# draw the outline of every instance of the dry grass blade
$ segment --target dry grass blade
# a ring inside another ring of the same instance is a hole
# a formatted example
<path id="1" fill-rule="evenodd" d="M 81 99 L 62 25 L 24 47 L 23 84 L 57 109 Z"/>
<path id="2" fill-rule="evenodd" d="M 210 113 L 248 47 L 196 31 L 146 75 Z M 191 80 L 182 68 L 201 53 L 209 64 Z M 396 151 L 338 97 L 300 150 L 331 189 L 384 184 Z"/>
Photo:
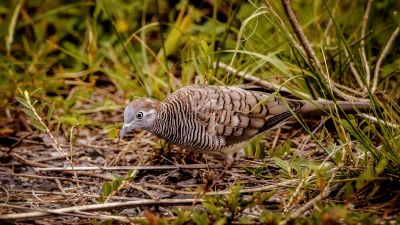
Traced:
<path id="1" fill-rule="evenodd" d="M 17 3 L 12 15 L 8 29 L 8 33 L 6 38 L 6 42 L 7 56 L 10 56 L 11 47 L 14 37 L 18 16 L 23 5 L 25 1 L 26 0 L 19 0 Z"/>

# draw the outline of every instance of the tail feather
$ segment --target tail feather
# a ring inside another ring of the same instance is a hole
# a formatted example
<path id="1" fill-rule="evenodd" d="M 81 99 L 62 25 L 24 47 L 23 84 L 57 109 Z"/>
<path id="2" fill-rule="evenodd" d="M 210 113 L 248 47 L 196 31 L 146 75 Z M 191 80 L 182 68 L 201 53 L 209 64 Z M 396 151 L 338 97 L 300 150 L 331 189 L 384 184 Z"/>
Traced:
<path id="1" fill-rule="evenodd" d="M 340 108 L 346 113 L 350 113 L 365 112 L 370 110 L 372 105 L 368 102 L 364 102 L 338 101 L 334 102 L 329 100 L 318 100 L 314 101 L 300 100 L 303 104 L 303 106 L 300 110 L 299 113 L 304 115 L 309 114 L 323 114 L 324 112 L 335 111 L 336 111 L 336 108 L 340 113 L 341 112 Z"/>

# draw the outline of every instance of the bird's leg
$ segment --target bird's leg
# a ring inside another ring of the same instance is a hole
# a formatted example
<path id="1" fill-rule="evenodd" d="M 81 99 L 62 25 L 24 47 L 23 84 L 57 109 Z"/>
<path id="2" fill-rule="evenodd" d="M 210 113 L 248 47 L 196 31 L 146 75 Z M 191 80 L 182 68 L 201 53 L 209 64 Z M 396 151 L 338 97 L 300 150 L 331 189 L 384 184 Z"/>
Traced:
<path id="1" fill-rule="evenodd" d="M 235 161 L 239 161 L 240 158 L 244 156 L 244 148 L 240 148 L 240 150 L 239 151 L 235 151 L 227 152 L 225 156 L 225 171 L 226 171 L 232 166 Z"/>
<path id="2" fill-rule="evenodd" d="M 224 170 L 224 171 L 228 171 L 228 170 L 232 165 L 235 160 L 234 155 L 234 153 L 230 153 L 227 155 L 226 156 Z"/>
<path id="3" fill-rule="evenodd" d="M 239 150 L 241 151 L 234 152 L 230 152 L 225 155 L 225 161 L 224 163 L 225 165 L 223 170 L 216 180 L 217 180 L 221 179 L 224 174 L 227 173 L 235 161 L 238 161 L 240 157 L 242 157 L 244 154 L 243 148 Z"/>
<path id="4" fill-rule="evenodd" d="M 215 178 L 212 184 L 211 183 L 210 189 L 211 189 L 216 185 L 222 182 L 223 178 L 223 175 L 228 172 L 230 168 L 235 160 L 234 155 L 234 153 L 229 153 L 226 155 L 220 155 L 218 156 L 223 156 L 224 166 L 222 170 L 216 175 L 216 180 Z"/>

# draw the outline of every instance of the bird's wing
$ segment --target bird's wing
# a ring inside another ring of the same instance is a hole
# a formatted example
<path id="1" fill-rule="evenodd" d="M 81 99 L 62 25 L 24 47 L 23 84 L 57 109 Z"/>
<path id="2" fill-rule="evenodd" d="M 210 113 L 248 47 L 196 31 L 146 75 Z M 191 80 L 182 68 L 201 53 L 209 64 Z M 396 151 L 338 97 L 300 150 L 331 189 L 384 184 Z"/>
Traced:
<path id="1" fill-rule="evenodd" d="M 240 88 L 245 90 L 252 91 L 261 92 L 267 94 L 279 94 L 279 96 L 283 96 L 283 97 L 292 99 L 296 99 L 294 95 L 291 93 L 285 90 L 281 89 L 277 89 L 265 87 L 254 85 L 250 85 L 247 84 L 238 86 Z"/>
<path id="2" fill-rule="evenodd" d="M 194 91 L 191 100 L 193 109 L 196 113 L 197 120 L 205 126 L 208 135 L 223 137 L 228 145 L 238 143 L 249 139 L 260 133 L 272 128 L 288 119 L 301 108 L 302 104 L 296 101 L 286 100 L 273 94 L 269 94 L 258 91 L 248 90 L 238 87 L 227 87 L 205 86 Z"/>

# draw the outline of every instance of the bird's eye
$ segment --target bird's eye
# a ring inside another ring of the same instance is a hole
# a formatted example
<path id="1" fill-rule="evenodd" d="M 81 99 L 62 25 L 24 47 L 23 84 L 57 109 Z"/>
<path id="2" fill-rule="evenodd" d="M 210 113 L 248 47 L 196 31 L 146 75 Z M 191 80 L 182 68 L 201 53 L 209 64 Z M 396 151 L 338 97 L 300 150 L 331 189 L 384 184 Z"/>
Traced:
<path id="1" fill-rule="evenodd" d="M 138 119 L 142 119 L 143 117 L 143 112 L 138 112 L 136 115 L 137 120 Z"/>

